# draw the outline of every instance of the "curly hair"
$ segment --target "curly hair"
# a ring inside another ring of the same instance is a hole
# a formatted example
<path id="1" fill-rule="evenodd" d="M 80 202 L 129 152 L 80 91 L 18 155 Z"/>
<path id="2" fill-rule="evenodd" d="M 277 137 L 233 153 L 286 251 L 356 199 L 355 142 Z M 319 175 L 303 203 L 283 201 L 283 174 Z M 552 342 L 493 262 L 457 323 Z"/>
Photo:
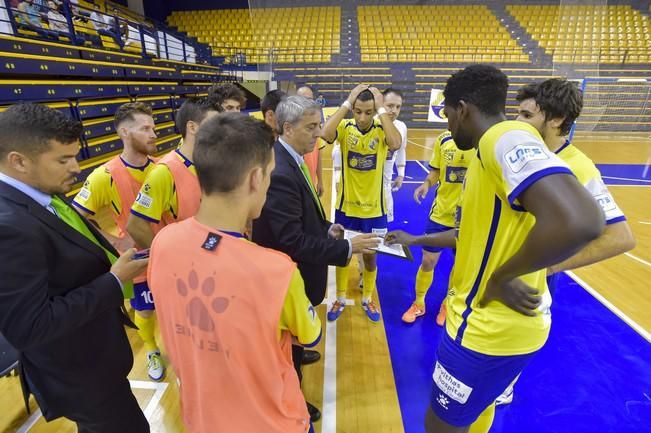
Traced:
<path id="1" fill-rule="evenodd" d="M 454 108 L 458 107 L 461 100 L 468 104 L 476 106 L 479 111 L 486 115 L 497 115 L 505 112 L 505 108 L 508 85 L 508 79 L 504 73 L 499 69 L 489 65 L 471 65 L 453 74 L 447 81 L 444 91 L 445 104 Z"/>
<path id="2" fill-rule="evenodd" d="M 567 135 L 570 133 L 572 126 L 581 113 L 583 106 L 583 96 L 577 83 L 564 79 L 554 78 L 538 83 L 529 84 L 518 90 L 516 97 L 517 102 L 521 102 L 527 99 L 534 99 L 536 103 L 544 114 L 546 121 L 556 118 L 565 118 L 560 127 L 560 135 Z"/>
<path id="3" fill-rule="evenodd" d="M 82 130 L 82 123 L 60 112 L 45 105 L 29 103 L 20 103 L 11 106 L 5 111 L 0 114 L 0 156 L 5 157 L 8 153 L 15 151 L 30 155 L 36 155 L 49 149 L 51 139 L 66 144 L 79 140 Z"/>
<path id="4" fill-rule="evenodd" d="M 237 86 L 231 83 L 227 83 L 225 84 L 215 85 L 210 88 L 208 92 L 208 98 L 213 99 L 219 104 L 223 103 L 225 100 L 232 99 L 238 101 L 242 107 L 246 105 L 246 98 L 244 92 Z"/>

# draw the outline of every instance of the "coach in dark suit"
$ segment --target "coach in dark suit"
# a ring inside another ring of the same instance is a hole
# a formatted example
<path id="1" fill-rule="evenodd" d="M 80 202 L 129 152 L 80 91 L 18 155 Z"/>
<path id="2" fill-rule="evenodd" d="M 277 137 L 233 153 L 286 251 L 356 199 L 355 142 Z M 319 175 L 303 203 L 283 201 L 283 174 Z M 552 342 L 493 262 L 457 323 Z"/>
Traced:
<path id="1" fill-rule="evenodd" d="M 46 106 L 20 103 L 0 114 L 0 264 L 0 331 L 19 352 L 23 390 L 26 398 L 33 393 L 47 421 L 62 416 L 77 422 L 79 433 L 149 432 L 149 426 L 131 391 L 127 377 L 133 363 L 133 355 L 123 325 L 131 323 L 123 311 L 123 290 L 128 290 L 128 282 L 145 269 L 148 260 L 132 260 L 133 250 L 116 260 L 117 253 L 106 240 L 58 195 L 70 191 L 80 170 L 75 157 L 78 153 L 81 124 Z"/>
<path id="2" fill-rule="evenodd" d="M 286 253 L 297 263 L 306 288 L 306 294 L 314 306 L 320 304 L 325 297 L 328 265 L 345 266 L 352 255 L 378 245 L 372 234 L 359 236 L 349 241 L 343 239 L 343 226 L 327 222 L 324 210 L 312 185 L 308 169 L 303 160 L 303 155 L 312 151 L 321 131 L 321 108 L 316 102 L 300 96 L 292 96 L 281 101 L 275 112 L 279 137 L 274 146 L 276 166 L 272 174 L 265 205 L 259 218 L 253 222 L 253 240 L 260 245 L 272 248 Z M 300 378 L 300 363 L 304 350 L 296 345 L 293 352 L 294 363 Z M 317 409 L 308 404 L 313 421 L 321 416 Z"/>

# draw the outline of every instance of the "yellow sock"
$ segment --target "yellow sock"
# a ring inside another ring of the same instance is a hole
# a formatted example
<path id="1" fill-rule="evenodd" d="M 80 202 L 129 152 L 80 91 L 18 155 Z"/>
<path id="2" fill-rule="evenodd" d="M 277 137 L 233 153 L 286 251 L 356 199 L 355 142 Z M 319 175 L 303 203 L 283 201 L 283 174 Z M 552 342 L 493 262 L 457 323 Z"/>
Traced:
<path id="1" fill-rule="evenodd" d="M 336 275 L 337 299 L 345 299 L 347 291 L 348 285 L 348 280 L 350 265 L 343 267 L 336 267 Z"/>
<path id="2" fill-rule="evenodd" d="M 369 271 L 364 268 L 363 273 L 363 286 L 362 301 L 367 301 L 371 299 L 376 287 L 377 268 L 373 271 Z"/>
<path id="3" fill-rule="evenodd" d="M 425 298 L 428 291 L 432 283 L 434 271 L 424 271 L 421 265 L 418 270 L 416 277 L 415 284 L 415 290 L 416 296 L 415 303 L 422 307 L 425 305 Z"/>
<path id="4" fill-rule="evenodd" d="M 495 410 L 495 403 L 493 403 L 485 409 L 480 415 L 476 421 L 469 427 L 468 433 L 488 433 L 492 424 L 494 418 Z"/>
<path id="5" fill-rule="evenodd" d="M 148 352 L 154 351 L 158 349 L 155 339 L 154 335 L 155 325 L 155 316 L 144 317 L 140 315 L 136 311 L 134 321 L 137 327 L 139 328 L 138 333 L 142 339 L 144 343 L 145 350 Z"/>

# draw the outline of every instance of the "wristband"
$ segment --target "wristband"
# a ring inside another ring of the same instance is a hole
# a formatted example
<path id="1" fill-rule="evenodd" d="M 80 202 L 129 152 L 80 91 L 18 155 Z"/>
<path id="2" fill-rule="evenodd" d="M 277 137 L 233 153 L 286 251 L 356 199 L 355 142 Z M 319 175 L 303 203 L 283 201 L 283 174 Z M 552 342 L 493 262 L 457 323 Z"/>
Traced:
<path id="1" fill-rule="evenodd" d="M 387 113 L 386 109 L 384 107 L 380 107 L 377 111 L 378 116 L 380 116 Z"/>
<path id="2" fill-rule="evenodd" d="M 352 110 L 352 106 L 350 102 L 347 99 L 341 106 L 341 107 L 345 107 L 348 111 L 350 111 Z"/>
<path id="3" fill-rule="evenodd" d="M 405 176 L 405 166 L 398 166 L 397 169 L 398 176 L 403 177 Z"/>

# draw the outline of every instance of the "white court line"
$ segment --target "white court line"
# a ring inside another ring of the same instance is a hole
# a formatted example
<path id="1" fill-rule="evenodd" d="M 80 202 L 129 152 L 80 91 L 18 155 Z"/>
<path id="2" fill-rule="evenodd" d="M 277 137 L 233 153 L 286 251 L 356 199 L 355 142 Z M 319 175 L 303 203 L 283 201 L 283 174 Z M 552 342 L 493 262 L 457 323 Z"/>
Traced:
<path id="1" fill-rule="evenodd" d="M 413 141 L 413 140 L 408 139 L 407 141 L 410 143 L 425 149 L 431 149 L 431 148 L 426 146 Z"/>
<path id="2" fill-rule="evenodd" d="M 144 389 L 155 390 L 154 394 L 143 411 L 144 414 L 148 421 L 150 421 L 150 419 L 157 407 L 168 386 L 168 383 L 164 383 L 141 381 L 130 380 L 131 387 L 137 389 Z"/>
<path id="3" fill-rule="evenodd" d="M 627 252 L 623 254 L 641 263 L 651 267 L 651 263 L 634 255 Z"/>
<path id="4" fill-rule="evenodd" d="M 608 188 L 619 187 L 628 187 L 628 188 L 632 187 L 643 188 L 647 188 L 651 187 L 651 184 L 647 185 L 643 184 L 608 184 L 607 186 Z"/>
<path id="5" fill-rule="evenodd" d="M 132 389 L 138 389 L 155 390 L 154 394 L 143 411 L 144 414 L 148 421 L 151 421 L 151 418 L 154 412 L 157 408 L 168 386 L 168 383 L 163 383 L 133 380 L 129 380 Z M 23 424 L 15 433 L 27 433 L 37 422 L 41 418 L 42 414 L 40 409 L 37 409 Z"/>
<path id="6" fill-rule="evenodd" d="M 575 274 L 569 270 L 565 272 L 569 276 L 585 290 L 612 312 L 632 328 L 650 343 L 651 341 L 651 333 L 646 330 L 618 308 L 611 303 L 603 296 Z"/>
<path id="7" fill-rule="evenodd" d="M 651 225 L 651 222 L 649 222 L 639 221 L 640 224 Z"/>
<path id="8" fill-rule="evenodd" d="M 17 431 L 16 429 L 16 433 L 27 433 L 36 423 L 40 418 L 42 414 L 40 409 L 37 409 L 25 422 Z"/>
<path id="9" fill-rule="evenodd" d="M 414 162 L 416 162 L 425 172 L 425 173 L 429 174 L 429 170 L 419 161 L 418 160 L 414 160 Z"/>
<path id="10" fill-rule="evenodd" d="M 326 315 L 324 353 L 324 378 L 322 412 L 322 424 L 321 429 L 322 433 L 336 433 L 336 412 L 337 364 L 337 330 L 336 321 L 332 322 L 327 321 L 327 312 Z M 324 301 L 327 311 L 329 301 L 336 299 L 336 282 L 335 267 L 329 265 L 328 274 L 328 280 L 327 295 Z M 335 220 L 336 181 L 334 176 L 332 176 L 331 187 L 331 204 L 330 209 L 331 221 Z"/>
<path id="11" fill-rule="evenodd" d="M 647 183 L 651 184 L 651 180 L 641 179 L 626 178 L 622 177 L 607 176 L 603 176 L 601 177 L 606 179 L 621 180 L 634 182 L 638 182 Z"/>

